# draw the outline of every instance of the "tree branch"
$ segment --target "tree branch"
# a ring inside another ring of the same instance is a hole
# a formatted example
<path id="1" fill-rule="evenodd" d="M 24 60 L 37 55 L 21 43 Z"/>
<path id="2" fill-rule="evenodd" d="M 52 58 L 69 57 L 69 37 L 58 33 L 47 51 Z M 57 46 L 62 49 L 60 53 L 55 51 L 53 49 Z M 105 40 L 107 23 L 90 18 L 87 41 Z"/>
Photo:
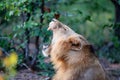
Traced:
<path id="1" fill-rule="evenodd" d="M 118 1 L 119 0 L 112 0 L 110 1 L 114 4 L 115 8 L 115 19 L 114 32 L 115 34 L 118 38 L 120 41 L 120 33 L 119 35 L 120 29 L 120 5 Z"/>
<path id="2" fill-rule="evenodd" d="M 112 3 L 116 6 L 120 6 L 119 2 L 117 1 L 119 0 L 111 0 Z"/>

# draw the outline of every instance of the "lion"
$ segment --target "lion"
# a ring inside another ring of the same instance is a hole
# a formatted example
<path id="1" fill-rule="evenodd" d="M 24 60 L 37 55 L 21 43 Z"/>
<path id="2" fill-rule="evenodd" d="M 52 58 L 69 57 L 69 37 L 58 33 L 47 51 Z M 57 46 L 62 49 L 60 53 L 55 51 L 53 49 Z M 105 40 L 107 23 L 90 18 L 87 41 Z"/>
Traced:
<path id="1" fill-rule="evenodd" d="M 53 38 L 52 38 L 51 44 L 49 46 L 52 46 L 58 40 L 63 38 L 67 38 L 68 36 L 70 36 L 70 35 L 78 35 L 81 36 L 83 39 L 84 37 L 82 37 L 82 36 L 73 31 L 71 28 L 68 27 L 67 25 L 64 24 L 59 21 L 57 19 L 54 19 L 49 23 L 49 26 L 47 30 L 51 30 L 53 32 Z M 48 57 L 51 49 L 51 47 L 47 48 L 48 47 L 48 45 L 43 45 L 43 49 L 42 52 L 44 56 Z M 47 49 L 46 48 L 47 48 Z M 45 49 L 45 50 L 44 50 Z"/>
<path id="2" fill-rule="evenodd" d="M 106 73 L 104 69 L 100 63 L 98 59 L 95 55 L 95 54 L 94 50 L 92 46 L 82 35 L 78 34 L 71 29 L 67 26 L 58 21 L 56 25 L 56 19 L 55 22 L 53 20 L 49 25 L 49 29 L 51 28 L 53 32 L 53 38 L 51 44 L 47 48 L 42 51 L 45 54 L 50 55 L 50 59 L 54 66 L 55 71 L 55 75 L 53 76 L 52 80 L 108 80 Z M 58 32 L 59 34 L 59 35 L 57 34 Z M 60 29 L 61 28 L 63 29 Z"/>

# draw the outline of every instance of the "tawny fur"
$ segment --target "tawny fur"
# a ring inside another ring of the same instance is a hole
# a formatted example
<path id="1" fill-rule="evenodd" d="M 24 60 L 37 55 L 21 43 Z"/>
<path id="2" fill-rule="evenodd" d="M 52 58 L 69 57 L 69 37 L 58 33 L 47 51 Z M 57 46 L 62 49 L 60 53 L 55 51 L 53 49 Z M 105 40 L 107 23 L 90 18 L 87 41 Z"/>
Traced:
<path id="1" fill-rule="evenodd" d="M 54 75 L 53 80 L 108 80 L 106 79 L 106 75 L 104 71 L 104 70 L 96 57 L 95 58 L 94 51 L 92 49 L 91 45 L 89 45 L 89 44 L 85 42 L 87 41 L 82 41 L 82 43 L 78 46 L 75 47 L 79 49 L 78 50 L 74 48 L 73 44 L 80 43 L 81 41 L 81 40 L 80 38 L 78 42 L 78 39 L 77 41 L 75 36 L 74 35 L 71 39 L 71 37 L 67 39 L 60 40 L 56 43 L 52 49 L 50 55 L 51 53 L 51 61 L 53 62 L 55 70 L 56 70 L 56 74 Z M 79 47 L 80 46 L 82 47 Z"/>
<path id="2" fill-rule="evenodd" d="M 70 28 L 66 25 L 55 19 L 53 19 L 49 24 L 48 30 L 51 30 L 53 33 L 53 37 L 52 42 L 53 44 L 57 41 L 55 40 L 58 40 L 62 38 L 66 38 L 71 35 L 77 35 L 77 33 L 76 33 Z"/>
<path id="3" fill-rule="evenodd" d="M 48 53 L 51 57 L 51 60 L 54 66 L 55 71 L 56 71 L 55 75 L 54 75 L 52 80 L 107 80 L 107 78 L 104 70 L 99 61 L 94 54 L 94 51 L 92 47 L 86 39 L 82 36 L 78 34 L 73 31 L 67 26 L 59 22 L 58 21 L 58 24 L 54 23 L 52 23 L 53 36 L 53 39 L 51 43 L 51 46 L 48 47 L 48 50 L 47 55 Z M 59 30 L 54 30 L 58 28 L 53 28 L 54 27 L 58 26 L 58 25 L 59 23 L 63 25 L 57 29 Z M 63 30 L 62 34 L 59 28 L 61 28 L 63 29 L 62 32 Z M 60 34 L 57 34 L 58 33 Z"/>

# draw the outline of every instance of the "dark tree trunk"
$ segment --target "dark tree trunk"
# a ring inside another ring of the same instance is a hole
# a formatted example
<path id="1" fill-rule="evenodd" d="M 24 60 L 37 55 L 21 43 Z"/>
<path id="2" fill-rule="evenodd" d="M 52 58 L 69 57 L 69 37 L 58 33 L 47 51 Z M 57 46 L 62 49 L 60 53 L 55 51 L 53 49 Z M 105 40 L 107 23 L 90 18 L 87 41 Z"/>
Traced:
<path id="1" fill-rule="evenodd" d="M 41 11 L 40 21 L 40 25 L 39 29 L 41 30 L 43 22 L 44 17 L 43 19 L 44 11 L 44 4 L 45 6 L 44 0 L 41 0 L 42 3 L 40 7 Z M 39 52 L 39 36 L 36 36 L 36 42 L 35 43 L 37 51 L 37 55 Z"/>
<path id="2" fill-rule="evenodd" d="M 36 37 L 35 42 L 36 50 L 36 54 L 34 55 L 34 59 L 32 61 L 32 66 L 35 64 L 37 57 L 38 54 L 40 50 L 39 51 L 40 39 L 39 35 L 37 36 Z M 40 25 L 39 30 L 41 30 L 43 21 L 45 19 L 43 18 L 44 12 L 44 8 L 45 4 L 44 0 L 41 0 L 41 7 L 40 5 L 41 12 L 40 21 Z"/>
<path id="3" fill-rule="evenodd" d="M 29 48 L 30 38 L 29 33 L 30 33 L 28 29 L 25 29 L 25 36 L 27 41 L 25 47 L 26 45 L 25 50 L 25 58 L 28 64 L 29 64 L 29 59 L 28 61 L 29 57 L 28 59 L 29 52 Z"/>
<path id="4" fill-rule="evenodd" d="M 44 17 L 43 19 L 44 12 L 44 8 L 45 4 L 44 0 L 42 0 L 42 3 L 40 9 L 41 7 L 41 13 L 42 15 L 40 17 L 40 22 L 42 25 L 43 21 Z M 42 26 L 41 24 L 40 29 Z"/>
<path id="5" fill-rule="evenodd" d="M 27 65 L 29 65 L 29 61 L 30 62 L 28 57 L 29 55 L 29 49 L 30 37 L 29 33 L 30 33 L 29 29 L 27 27 L 25 30 L 25 39 L 27 42 L 25 44 L 25 61 Z M 22 17 L 23 25 L 24 27 L 24 23 L 28 21 L 30 17 L 30 14 L 25 12 L 22 12 L 21 17 Z"/>
<path id="6" fill-rule="evenodd" d="M 110 1 L 114 4 L 115 8 L 115 19 L 114 32 L 117 37 L 118 37 L 119 41 L 120 41 L 120 2 L 119 4 L 118 0 L 112 0 Z"/>

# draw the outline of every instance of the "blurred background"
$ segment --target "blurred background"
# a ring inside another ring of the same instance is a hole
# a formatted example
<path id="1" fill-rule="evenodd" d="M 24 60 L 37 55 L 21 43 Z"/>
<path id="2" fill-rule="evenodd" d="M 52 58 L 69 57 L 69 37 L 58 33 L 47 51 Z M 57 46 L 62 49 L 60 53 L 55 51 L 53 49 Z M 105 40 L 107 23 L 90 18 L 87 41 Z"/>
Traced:
<path id="1" fill-rule="evenodd" d="M 49 31 L 47 31 L 48 25 L 50 21 L 54 18 L 58 19 L 59 20 L 63 23 L 71 27 L 73 30 L 82 35 L 93 45 L 96 52 L 96 54 L 99 58 L 101 62 L 106 69 L 110 68 L 115 69 L 119 72 L 115 72 L 116 76 L 120 76 L 120 68 L 119 70 L 120 64 L 120 11 L 120 0 L 0 0 L 0 80 L 9 79 L 13 80 L 17 80 L 17 79 L 13 77 L 16 77 L 16 75 L 21 78 L 23 78 L 19 80 L 25 80 L 32 75 L 33 75 L 34 79 L 30 78 L 29 80 L 39 80 L 37 79 L 44 80 L 49 79 L 53 74 L 54 72 L 52 68 L 52 66 L 49 60 L 44 58 L 41 52 L 42 45 L 45 44 L 49 44 L 51 40 L 52 33 Z M 120 77 L 119 79 L 117 78 L 116 80 L 120 80 Z M 26 76 L 21 75 L 23 74 L 26 75 Z"/>

